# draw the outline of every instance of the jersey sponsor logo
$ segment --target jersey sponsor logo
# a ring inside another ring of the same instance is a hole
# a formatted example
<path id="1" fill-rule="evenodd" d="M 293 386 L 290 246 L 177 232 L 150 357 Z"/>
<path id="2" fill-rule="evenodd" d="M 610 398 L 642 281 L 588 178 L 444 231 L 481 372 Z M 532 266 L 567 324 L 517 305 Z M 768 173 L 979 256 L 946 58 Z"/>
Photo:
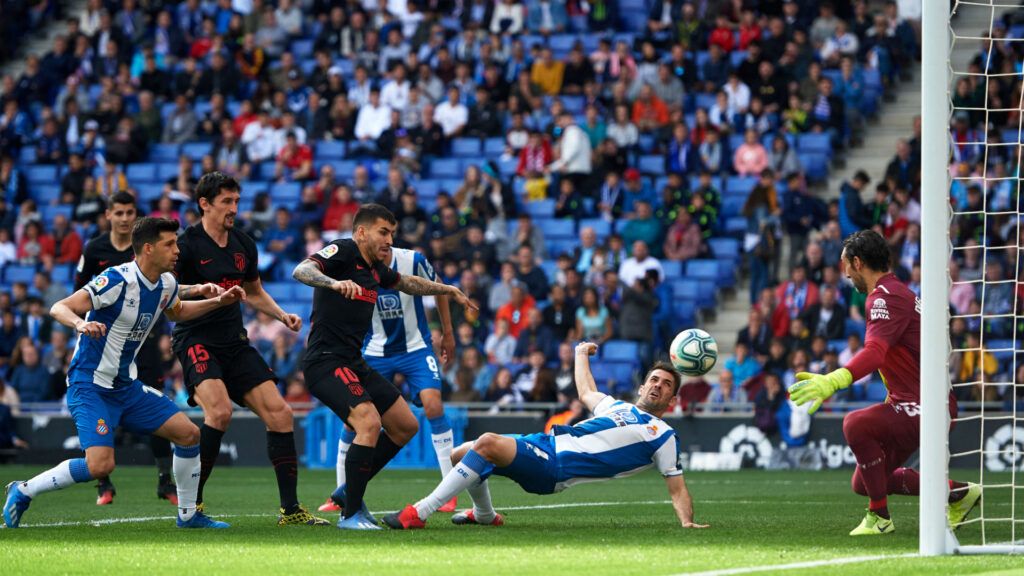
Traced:
<path id="1" fill-rule="evenodd" d="M 100 275 L 95 278 L 92 283 L 95 289 L 100 290 L 107 286 L 109 282 L 109 278 L 104 275 Z"/>
<path id="2" fill-rule="evenodd" d="M 235 279 L 221 278 L 223 279 L 215 284 L 227 290 L 235 286 L 239 286 L 243 283 L 241 279 Z"/>
<path id="3" fill-rule="evenodd" d="M 246 261 L 245 256 L 241 253 L 234 253 L 234 262 L 236 269 L 240 272 L 244 271 L 246 267 Z"/>
<path id="4" fill-rule="evenodd" d="M 153 319 L 153 315 L 149 313 L 142 313 L 137 319 L 127 338 L 130 341 L 139 341 L 143 340 Z"/>
<path id="5" fill-rule="evenodd" d="M 399 295 L 391 294 L 383 294 L 377 301 L 378 311 L 382 320 L 392 320 L 402 318 L 404 314 Z"/>
<path id="6" fill-rule="evenodd" d="M 326 259 L 330 258 L 337 253 L 339 249 L 336 244 L 329 244 L 316 253 L 318 255 Z"/>
<path id="7" fill-rule="evenodd" d="M 96 428 L 96 432 L 100 435 L 105 435 L 110 431 L 104 419 L 98 419 Z"/>
<path id="8" fill-rule="evenodd" d="M 898 413 L 904 413 L 910 417 L 917 417 L 920 413 L 920 406 L 916 403 L 910 402 L 891 403 L 892 408 Z"/>
<path id="9" fill-rule="evenodd" d="M 209 259 L 201 259 L 200 262 L 201 265 L 205 265 L 208 264 L 214 260 L 211 258 Z"/>
<path id="10" fill-rule="evenodd" d="M 889 312 L 885 300 L 881 298 L 876 298 L 873 303 L 870 313 L 870 320 L 889 320 L 890 318 Z"/>
<path id="11" fill-rule="evenodd" d="M 376 304 L 378 297 L 378 292 L 375 290 L 369 290 L 364 288 L 362 294 L 356 294 L 353 298 L 357 300 L 368 302 L 372 304 Z"/>
<path id="12" fill-rule="evenodd" d="M 612 412 L 609 416 L 615 423 L 617 427 L 622 427 L 639 423 L 638 419 L 632 411 L 627 409 L 628 410 L 619 410 Z"/>

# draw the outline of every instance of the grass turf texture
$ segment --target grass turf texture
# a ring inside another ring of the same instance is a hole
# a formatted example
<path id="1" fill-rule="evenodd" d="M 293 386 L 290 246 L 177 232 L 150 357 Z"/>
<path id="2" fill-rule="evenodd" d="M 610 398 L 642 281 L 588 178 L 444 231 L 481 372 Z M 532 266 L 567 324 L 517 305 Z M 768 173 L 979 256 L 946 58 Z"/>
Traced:
<path id="1" fill-rule="evenodd" d="M 713 524 L 709 531 L 684 530 L 678 527 L 661 477 L 651 472 L 624 480 L 578 486 L 558 495 L 543 497 L 526 494 L 506 479 L 495 478 L 491 485 L 495 506 L 506 514 L 506 527 L 452 526 L 448 514 L 435 514 L 423 531 L 344 532 L 332 527 L 276 527 L 277 490 L 271 468 L 218 468 L 205 492 L 210 515 L 233 524 L 228 531 L 187 531 L 174 528 L 173 507 L 155 497 L 156 474 L 152 468 L 125 467 L 114 472 L 118 493 L 113 506 L 95 507 L 95 489 L 78 486 L 40 496 L 24 516 L 21 530 L 0 530 L 0 573 L 13 575 L 60 574 L 413 574 L 419 576 L 442 574 L 674 574 L 866 556 L 894 556 L 917 552 L 917 499 L 892 497 L 889 503 L 898 531 L 890 536 L 854 539 L 846 535 L 862 518 L 866 500 L 849 492 L 849 472 L 792 473 L 749 471 L 738 473 L 692 473 L 687 476 L 699 521 Z M 868 562 L 785 570 L 797 574 L 839 574 L 886 573 L 915 574 L 1022 573 L 1024 560 L 1007 556 L 933 558 L 890 558 Z M 370 485 L 367 499 L 373 511 L 393 510 L 426 494 L 438 480 L 437 471 L 387 471 Z M 333 488 L 334 471 L 300 470 L 300 497 L 312 512 Z M 1009 517 L 1010 491 L 986 493 L 986 515 Z M 39 473 L 42 467 L 0 466 L 2 483 Z M 976 523 L 960 531 L 963 543 L 978 543 L 981 527 Z M 1009 481 L 1009 475 L 986 475 L 986 481 Z M 1018 504 L 1017 518 L 1024 518 L 1024 504 Z M 469 505 L 468 495 L 461 495 L 460 506 Z M 999 534 L 989 525 L 989 538 Z"/>

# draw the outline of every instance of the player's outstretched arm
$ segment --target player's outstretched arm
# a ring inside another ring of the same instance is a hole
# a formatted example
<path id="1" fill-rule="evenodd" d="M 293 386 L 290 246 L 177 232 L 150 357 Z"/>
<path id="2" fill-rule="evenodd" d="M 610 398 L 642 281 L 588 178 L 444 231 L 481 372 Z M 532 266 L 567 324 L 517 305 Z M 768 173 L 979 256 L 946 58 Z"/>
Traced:
<path id="1" fill-rule="evenodd" d="M 264 290 L 261 280 L 257 279 L 250 281 L 243 282 L 243 287 L 246 294 L 246 299 L 249 305 L 262 312 L 281 322 L 292 331 L 297 332 L 302 328 L 302 320 L 298 315 L 285 312 L 276 302 L 272 296 Z"/>
<path id="2" fill-rule="evenodd" d="M 665 478 L 668 490 L 672 501 L 673 507 L 683 528 L 708 528 L 709 524 L 698 524 L 693 521 L 694 516 L 693 511 L 692 500 L 685 483 L 684 476 L 680 474 L 671 476 Z"/>
<path id="3" fill-rule="evenodd" d="M 106 325 L 93 321 L 87 321 L 82 317 L 93 309 L 92 304 L 92 299 L 86 289 L 81 289 L 69 296 L 53 304 L 50 310 L 50 316 L 63 325 L 73 329 L 78 333 L 94 338 L 102 338 L 106 331 Z"/>
<path id="4" fill-rule="evenodd" d="M 589 363 L 589 357 L 597 353 L 598 345 L 590 342 L 580 342 L 575 349 L 575 359 L 574 376 L 579 398 L 591 412 L 607 395 L 599 392 L 592 374 Z"/>
<path id="5" fill-rule="evenodd" d="M 197 301 L 183 301 L 179 299 L 175 305 L 166 309 L 165 313 L 169 319 L 175 322 L 189 321 L 202 316 L 217 308 L 234 304 L 246 300 L 246 293 L 241 287 L 235 286 L 216 297 Z"/>
<path id="6" fill-rule="evenodd" d="M 420 296 L 432 295 L 437 296 L 449 296 L 462 306 L 475 310 L 479 309 L 462 291 L 455 287 L 432 281 L 412 275 L 402 275 L 398 282 L 393 288 L 411 295 Z"/>
<path id="7" fill-rule="evenodd" d="M 189 300 L 203 298 L 213 298 L 224 293 L 225 289 L 213 283 L 205 283 L 207 284 L 187 285 L 179 285 L 178 298 L 182 300 Z"/>

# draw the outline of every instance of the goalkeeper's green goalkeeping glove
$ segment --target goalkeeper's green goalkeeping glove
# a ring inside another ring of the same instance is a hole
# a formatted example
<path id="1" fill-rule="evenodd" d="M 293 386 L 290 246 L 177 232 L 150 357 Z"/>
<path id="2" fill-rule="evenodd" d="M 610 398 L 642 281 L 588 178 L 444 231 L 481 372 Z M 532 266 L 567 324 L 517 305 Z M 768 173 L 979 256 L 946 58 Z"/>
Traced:
<path id="1" fill-rule="evenodd" d="M 813 402 L 808 414 L 813 414 L 820 408 L 821 404 L 839 390 L 849 387 L 853 381 L 852 373 L 845 368 L 840 368 L 830 373 L 822 375 L 805 372 L 800 372 L 795 375 L 797 381 L 788 390 L 790 399 L 799 406 L 813 400 Z"/>

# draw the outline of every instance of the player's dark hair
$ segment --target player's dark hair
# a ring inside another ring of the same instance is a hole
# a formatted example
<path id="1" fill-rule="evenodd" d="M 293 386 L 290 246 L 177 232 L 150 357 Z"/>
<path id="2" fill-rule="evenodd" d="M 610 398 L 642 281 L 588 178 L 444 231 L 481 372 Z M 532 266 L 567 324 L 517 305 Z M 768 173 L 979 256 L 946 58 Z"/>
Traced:
<path id="1" fill-rule="evenodd" d="M 353 220 L 352 229 L 354 230 L 361 226 L 369 226 L 374 224 L 378 219 L 383 220 L 387 223 L 393 225 L 397 225 L 397 220 L 391 211 L 384 206 L 376 203 L 369 203 L 360 207 Z"/>
<path id="2" fill-rule="evenodd" d="M 207 202 L 212 204 L 218 195 L 225 191 L 230 192 L 240 192 L 240 184 L 235 178 L 219 171 L 215 171 L 203 175 L 198 182 L 196 187 L 195 198 L 201 216 L 204 212 L 200 203 L 200 199 L 205 198 Z"/>
<path id="3" fill-rule="evenodd" d="M 858 257 L 868 268 L 877 272 L 888 272 L 890 268 L 891 253 L 888 244 L 882 236 L 873 230 L 863 230 L 851 234 L 844 242 L 843 247 L 846 253 L 847 262 L 852 263 L 854 258 Z"/>
<path id="4" fill-rule="evenodd" d="M 135 222 L 132 232 L 132 247 L 136 255 L 141 254 L 145 244 L 154 244 L 160 237 L 161 233 L 166 232 L 170 232 L 177 233 L 179 226 L 178 221 L 165 218 L 141 217 Z"/>
<path id="5" fill-rule="evenodd" d="M 123 190 L 112 195 L 108 203 L 107 208 L 112 209 L 115 204 L 127 205 L 131 205 L 132 207 L 136 207 L 136 198 L 131 194 Z"/>
<path id="6" fill-rule="evenodd" d="M 644 377 L 643 381 L 645 384 L 653 371 L 658 370 L 662 370 L 668 372 L 672 377 L 674 382 L 673 395 L 677 394 L 682 382 L 682 376 L 674 367 L 670 362 L 664 361 L 659 361 L 653 364 Z"/>

